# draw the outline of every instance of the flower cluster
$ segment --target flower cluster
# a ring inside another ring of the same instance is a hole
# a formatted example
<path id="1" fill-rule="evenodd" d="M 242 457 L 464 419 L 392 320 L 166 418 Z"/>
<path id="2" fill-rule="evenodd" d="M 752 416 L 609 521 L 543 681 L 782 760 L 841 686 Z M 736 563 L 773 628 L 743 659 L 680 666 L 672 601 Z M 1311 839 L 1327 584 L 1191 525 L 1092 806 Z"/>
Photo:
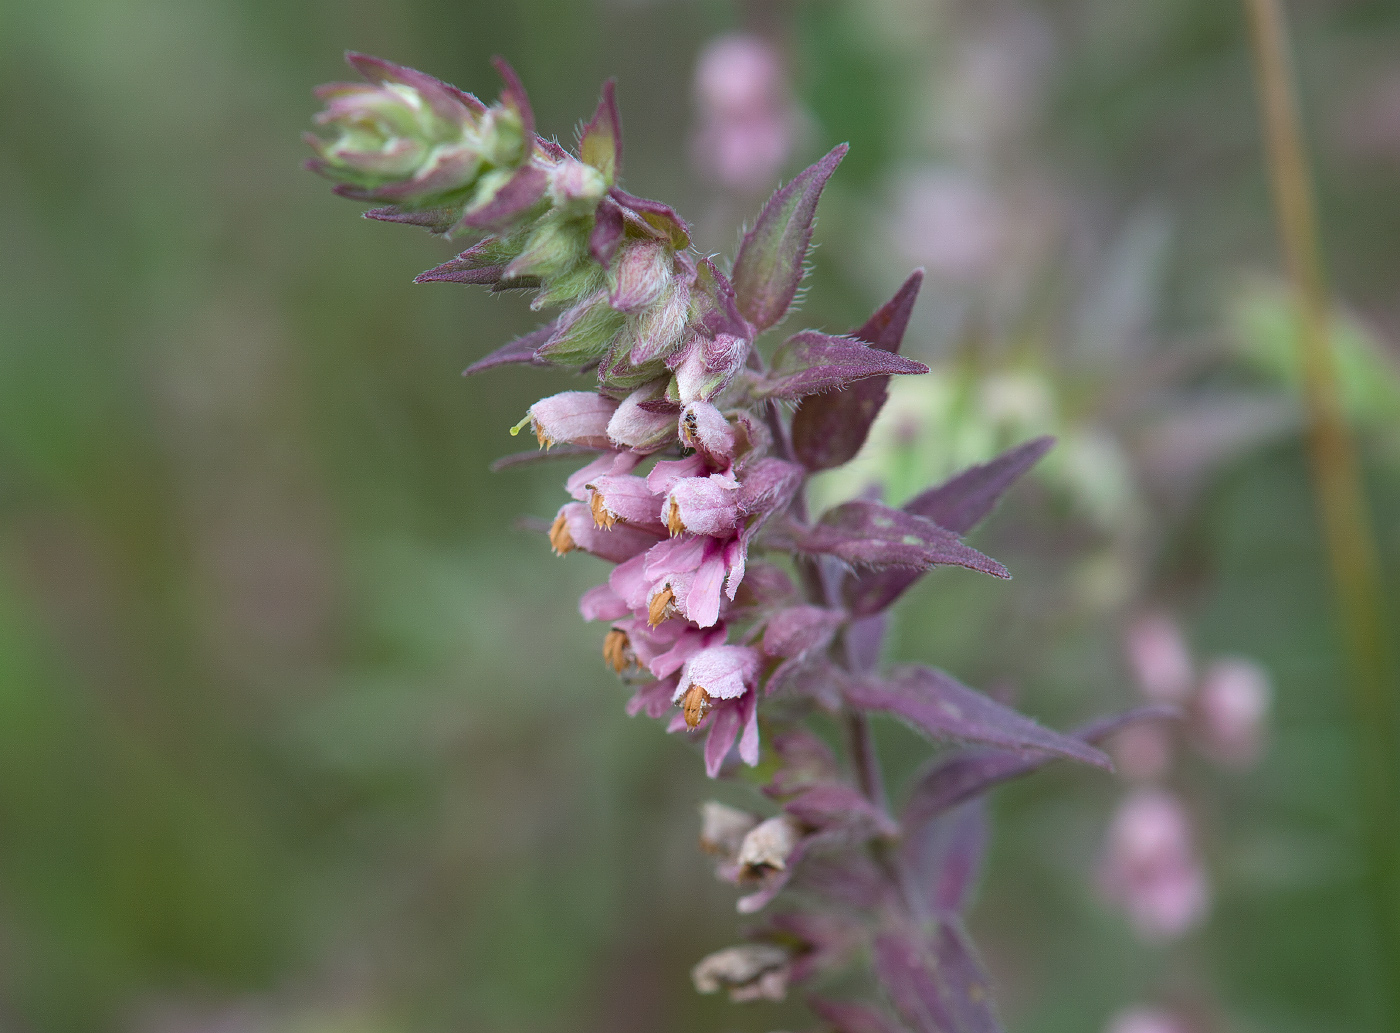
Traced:
<path id="1" fill-rule="evenodd" d="M 764 814 L 707 806 L 703 846 L 720 856 L 717 875 L 749 890 L 737 903 L 744 914 L 765 910 L 790 887 L 802 889 L 741 944 L 706 958 L 693 973 L 701 992 L 727 987 L 737 1000 L 777 997 L 857 958 L 868 958 L 899 1023 L 880 1007 L 813 997 L 810 1005 L 831 1029 L 948 1032 L 997 1029 L 986 980 L 959 917 L 974 883 L 986 823 L 978 799 L 988 788 L 1060 757 L 1109 768 L 1095 743 L 1160 708 L 1149 708 L 1061 735 L 928 667 L 877 671 L 886 611 L 926 570 L 952 564 L 1007 578 L 1005 567 L 960 541 L 1050 446 L 1049 438 L 1029 441 L 894 508 L 868 495 L 808 518 L 807 476 L 845 464 L 861 449 L 895 375 L 928 372 L 898 352 L 923 275 L 918 271 L 860 327 L 842 336 L 804 329 L 766 353 L 755 342 L 788 314 L 803 276 L 818 200 L 847 149 L 840 145 L 771 196 L 728 266 L 691 252 L 688 226 L 670 207 L 621 190 L 622 131 L 611 82 L 572 152 L 536 134 L 528 99 L 509 65 L 496 61 L 506 87 L 494 106 L 414 70 L 351 54 L 368 83 L 324 86 L 321 124 L 339 132 L 333 141 L 311 136 L 315 170 L 337 181 L 340 194 L 386 204 L 365 214 L 442 233 L 476 232 L 473 246 L 417 279 L 536 291 L 531 308 L 559 310 L 543 326 L 472 364 L 469 374 L 508 364 L 552 365 L 596 375 L 596 387 L 553 395 L 534 404 L 512 434 L 530 426 L 546 453 L 588 459 L 565 483 L 569 496 L 548 530 L 555 553 L 588 552 L 614 565 L 606 581 L 583 595 L 582 616 L 607 623 L 602 657 L 633 689 L 628 711 L 668 720 L 671 731 L 702 734 L 708 774 L 770 757 Z M 900 813 L 890 811 L 866 719 L 876 711 L 898 717 L 936 742 L 959 742 L 920 773 Z M 804 724 L 818 710 L 843 721 L 851 737 L 849 766 Z"/>

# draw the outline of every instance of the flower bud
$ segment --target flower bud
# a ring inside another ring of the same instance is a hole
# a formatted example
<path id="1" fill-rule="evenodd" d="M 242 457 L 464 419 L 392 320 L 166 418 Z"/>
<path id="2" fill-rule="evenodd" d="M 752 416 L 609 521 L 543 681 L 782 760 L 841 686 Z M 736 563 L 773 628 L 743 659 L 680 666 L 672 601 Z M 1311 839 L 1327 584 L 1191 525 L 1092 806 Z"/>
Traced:
<path id="1" fill-rule="evenodd" d="M 514 435 L 527 423 L 531 424 L 541 447 L 546 448 L 561 442 L 589 447 L 608 448 L 607 425 L 618 403 L 593 392 L 568 391 L 540 400 L 530 407 L 527 417 L 511 429 Z"/>
<path id="2" fill-rule="evenodd" d="M 607 426 L 607 433 L 616 448 L 630 448 L 639 452 L 649 452 L 663 447 L 674 438 L 674 418 L 666 413 L 655 413 L 643 408 L 641 403 L 660 399 L 665 389 L 665 381 L 657 381 L 634 390 L 619 406 Z"/>
<path id="3" fill-rule="evenodd" d="M 631 313 L 649 306 L 659 298 L 673 277 L 671 249 L 659 241 L 642 240 L 630 242 L 621 249 L 612 269 L 612 287 L 609 298 L 610 305 L 619 311 Z"/>
<path id="4" fill-rule="evenodd" d="M 550 199 L 561 213 L 574 217 L 591 214 L 607 190 L 607 182 L 597 169 L 567 156 L 551 170 L 548 190 Z"/>

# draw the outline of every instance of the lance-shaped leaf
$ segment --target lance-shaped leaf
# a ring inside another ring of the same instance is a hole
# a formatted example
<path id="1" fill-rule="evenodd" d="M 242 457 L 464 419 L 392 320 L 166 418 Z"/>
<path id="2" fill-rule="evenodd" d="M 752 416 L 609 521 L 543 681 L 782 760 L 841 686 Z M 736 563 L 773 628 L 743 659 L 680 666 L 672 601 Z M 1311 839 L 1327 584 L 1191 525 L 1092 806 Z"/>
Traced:
<path id="1" fill-rule="evenodd" d="M 796 545 L 802 552 L 832 555 L 851 565 L 881 567 L 897 566 L 921 571 L 936 565 L 959 565 L 1004 579 L 1011 576 L 1003 565 L 960 542 L 954 534 L 924 518 L 874 502 L 855 500 L 829 510 L 817 524 L 798 533 Z"/>
<path id="2" fill-rule="evenodd" d="M 862 380 L 894 374 L 920 374 L 929 372 L 927 365 L 848 338 L 830 336 L 814 331 L 803 331 L 788 339 L 775 353 L 773 372 L 755 388 L 762 397 L 791 399 L 845 388 Z"/>
<path id="3" fill-rule="evenodd" d="M 394 205 L 366 210 L 362 217 L 373 220 L 398 223 L 422 227 L 436 234 L 445 234 L 457 221 L 461 210 L 460 205 L 419 209 L 406 208 Z M 473 282 L 495 282 L 489 280 Z"/>
<path id="4" fill-rule="evenodd" d="M 921 494 L 906 504 L 905 509 L 932 520 L 942 526 L 961 534 L 966 533 L 989 514 L 1006 490 L 1041 458 L 1054 445 L 1054 437 L 1043 436 L 1017 446 L 987 463 L 971 467 L 944 483 Z"/>
<path id="5" fill-rule="evenodd" d="M 924 896 L 919 904 L 924 914 L 946 916 L 958 914 L 965 909 L 979 873 L 988 835 L 986 809 L 982 800 L 973 800 L 954 810 L 917 826 L 907 827 L 900 848 L 901 860 L 912 877 L 913 886 Z"/>
<path id="6" fill-rule="evenodd" d="M 603 85 L 601 98 L 593 119 L 584 127 L 580 135 L 579 152 L 581 160 L 599 171 L 609 186 L 613 184 L 620 173 L 622 157 L 622 137 L 620 119 L 615 97 L 615 81 L 609 78 Z"/>
<path id="7" fill-rule="evenodd" d="M 690 246 L 690 230 L 684 220 L 671 208 L 663 203 L 631 195 L 615 186 L 609 190 L 609 197 L 621 206 L 625 218 L 644 232 L 668 241 L 676 250 L 684 250 Z"/>
<path id="8" fill-rule="evenodd" d="M 925 667 L 911 666 L 897 669 L 888 679 L 868 678 L 850 681 L 845 690 L 848 703 L 856 708 L 889 712 L 935 740 L 951 740 L 993 746 L 1011 750 L 1030 750 L 1052 753 L 1109 770 L 1113 768 L 1108 756 L 1081 740 L 1052 730 L 966 686 L 944 672 Z"/>
<path id="9" fill-rule="evenodd" d="M 1014 750 L 970 748 L 939 758 L 917 781 L 900 820 L 909 828 L 916 828 L 1001 783 L 1027 774 L 1058 758 L 1061 754 L 1039 750 Z M 1143 720 L 1166 720 L 1180 718 L 1180 712 L 1169 705 L 1150 705 L 1096 720 L 1068 733 L 1074 738 L 1090 744 L 1097 744 L 1123 728 Z"/>
<path id="10" fill-rule="evenodd" d="M 546 451 L 536 449 L 508 454 L 492 461 L 489 467 L 490 472 L 496 473 L 524 465 L 531 465 L 564 459 L 569 460 L 580 457 L 597 455 L 599 449 L 585 446 L 557 445 L 550 450 Z"/>
<path id="11" fill-rule="evenodd" d="M 863 825 L 884 836 L 891 836 L 897 833 L 899 827 L 889 815 L 852 786 L 837 781 L 812 786 L 784 804 L 784 810 L 803 824 L 822 829 L 834 826 Z"/>
<path id="12" fill-rule="evenodd" d="M 469 284 L 495 284 L 501 280 L 505 266 L 501 258 L 503 254 L 499 238 L 488 236 L 451 259 L 418 275 L 414 283 L 441 282 L 451 282 Z"/>
<path id="13" fill-rule="evenodd" d="M 530 364 L 540 366 L 548 366 L 547 362 L 537 358 L 536 352 L 552 335 L 556 328 L 556 323 L 550 323 L 512 341 L 472 364 L 463 371 L 463 376 L 469 376 L 507 364 Z"/>
<path id="14" fill-rule="evenodd" d="M 753 228 L 744 236 L 734 267 L 734 281 L 740 311 L 759 331 L 773 326 L 787 313 L 804 273 L 804 264 L 811 238 L 818 201 L 825 185 L 849 147 L 843 143 L 777 191 L 764 206 Z"/>
<path id="15" fill-rule="evenodd" d="M 850 1001 L 837 1001 L 813 997 L 806 1000 L 810 1009 L 838 1033 L 906 1033 L 905 1028 L 893 1018 L 875 1007 L 862 1003 Z"/>
<path id="16" fill-rule="evenodd" d="M 926 941 L 913 929 L 882 934 L 875 942 L 875 966 L 877 975 L 904 1020 L 919 1033 L 1001 1033 L 1002 1028 L 993 1010 L 989 982 L 960 923 L 941 922 Z"/>
<path id="17" fill-rule="evenodd" d="M 888 394 L 888 376 L 879 376 L 862 380 L 841 391 L 807 396 L 802 400 L 793 416 L 791 427 L 793 449 L 797 458 L 810 470 L 817 471 L 837 467 L 854 458 L 864 444 L 870 428 L 884 405 Z M 898 353 L 923 277 L 923 270 L 916 270 L 906 281 L 892 299 L 875 312 L 868 321 L 848 335 L 886 352 Z"/>
<path id="18" fill-rule="evenodd" d="M 923 493 L 905 505 L 905 511 L 922 516 L 958 534 L 964 534 L 989 514 L 1003 493 L 1053 446 L 1054 438 L 1040 437 L 1016 447 L 987 463 L 969 468 L 943 484 Z M 848 579 L 842 591 L 847 607 L 856 615 L 874 614 L 883 611 L 917 580 L 918 576 L 899 569 L 858 574 Z"/>

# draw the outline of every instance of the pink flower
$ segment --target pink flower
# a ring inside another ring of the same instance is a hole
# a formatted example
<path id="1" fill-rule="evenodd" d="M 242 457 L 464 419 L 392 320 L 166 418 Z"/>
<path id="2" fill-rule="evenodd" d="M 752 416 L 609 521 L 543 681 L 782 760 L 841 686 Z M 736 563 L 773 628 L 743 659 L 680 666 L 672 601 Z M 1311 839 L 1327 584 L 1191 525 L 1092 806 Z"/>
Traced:
<path id="1" fill-rule="evenodd" d="M 731 35 L 712 42 L 702 54 L 696 68 L 695 91 L 700 123 L 692 142 L 692 151 L 701 169 L 727 189 L 748 193 L 770 188 L 794 147 L 798 118 L 789 96 L 780 56 L 770 44 L 752 35 Z"/>
<path id="2" fill-rule="evenodd" d="M 1209 908 L 1209 889 L 1205 872 L 1196 854 L 1186 809 L 1176 796 L 1160 789 L 1140 789 L 1131 794 L 1120 806 L 1110 826 L 1106 851 L 1100 875 L 1105 895 L 1125 908 L 1136 931 L 1145 940 L 1174 940 L 1202 922 Z"/>
<path id="3" fill-rule="evenodd" d="M 617 403 L 595 392 L 568 391 L 540 400 L 530 407 L 526 422 L 530 422 L 541 446 L 546 448 L 561 442 L 599 448 L 609 448 L 608 423 L 617 408 Z"/>
<path id="4" fill-rule="evenodd" d="M 1251 766 L 1261 754 L 1272 694 L 1267 674 L 1259 665 L 1245 659 L 1224 659 L 1214 663 L 1206 670 L 1192 708 L 1192 724 L 1207 751 L 1223 763 L 1238 767 Z"/>
<path id="5" fill-rule="evenodd" d="M 1126 651 L 1133 672 L 1144 695 L 1154 702 L 1179 704 L 1185 702 L 1192 689 L 1194 678 L 1191 656 L 1178 625 L 1165 614 L 1151 614 L 1141 618 L 1132 625 L 1127 634 Z"/>

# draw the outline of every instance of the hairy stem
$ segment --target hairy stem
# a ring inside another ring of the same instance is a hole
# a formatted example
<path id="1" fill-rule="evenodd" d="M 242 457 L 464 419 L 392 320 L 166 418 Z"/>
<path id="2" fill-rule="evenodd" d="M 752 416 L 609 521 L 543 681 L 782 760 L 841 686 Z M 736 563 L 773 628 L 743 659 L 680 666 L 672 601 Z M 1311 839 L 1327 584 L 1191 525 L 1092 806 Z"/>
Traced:
<path id="1" fill-rule="evenodd" d="M 1312 474 L 1351 670 L 1349 681 L 1360 742 L 1362 794 L 1367 830 L 1368 869 L 1385 970 L 1381 978 L 1389 987 L 1392 1020 L 1400 1021 L 1400 818 L 1400 797 L 1396 761 L 1400 754 L 1392 660 L 1388 647 L 1377 550 L 1370 524 L 1355 447 L 1345 421 L 1328 335 L 1328 301 L 1308 168 L 1302 140 L 1283 13 L 1278 0 L 1244 0 L 1248 11 L 1279 233 L 1298 314 L 1304 402 L 1308 418 Z"/>

